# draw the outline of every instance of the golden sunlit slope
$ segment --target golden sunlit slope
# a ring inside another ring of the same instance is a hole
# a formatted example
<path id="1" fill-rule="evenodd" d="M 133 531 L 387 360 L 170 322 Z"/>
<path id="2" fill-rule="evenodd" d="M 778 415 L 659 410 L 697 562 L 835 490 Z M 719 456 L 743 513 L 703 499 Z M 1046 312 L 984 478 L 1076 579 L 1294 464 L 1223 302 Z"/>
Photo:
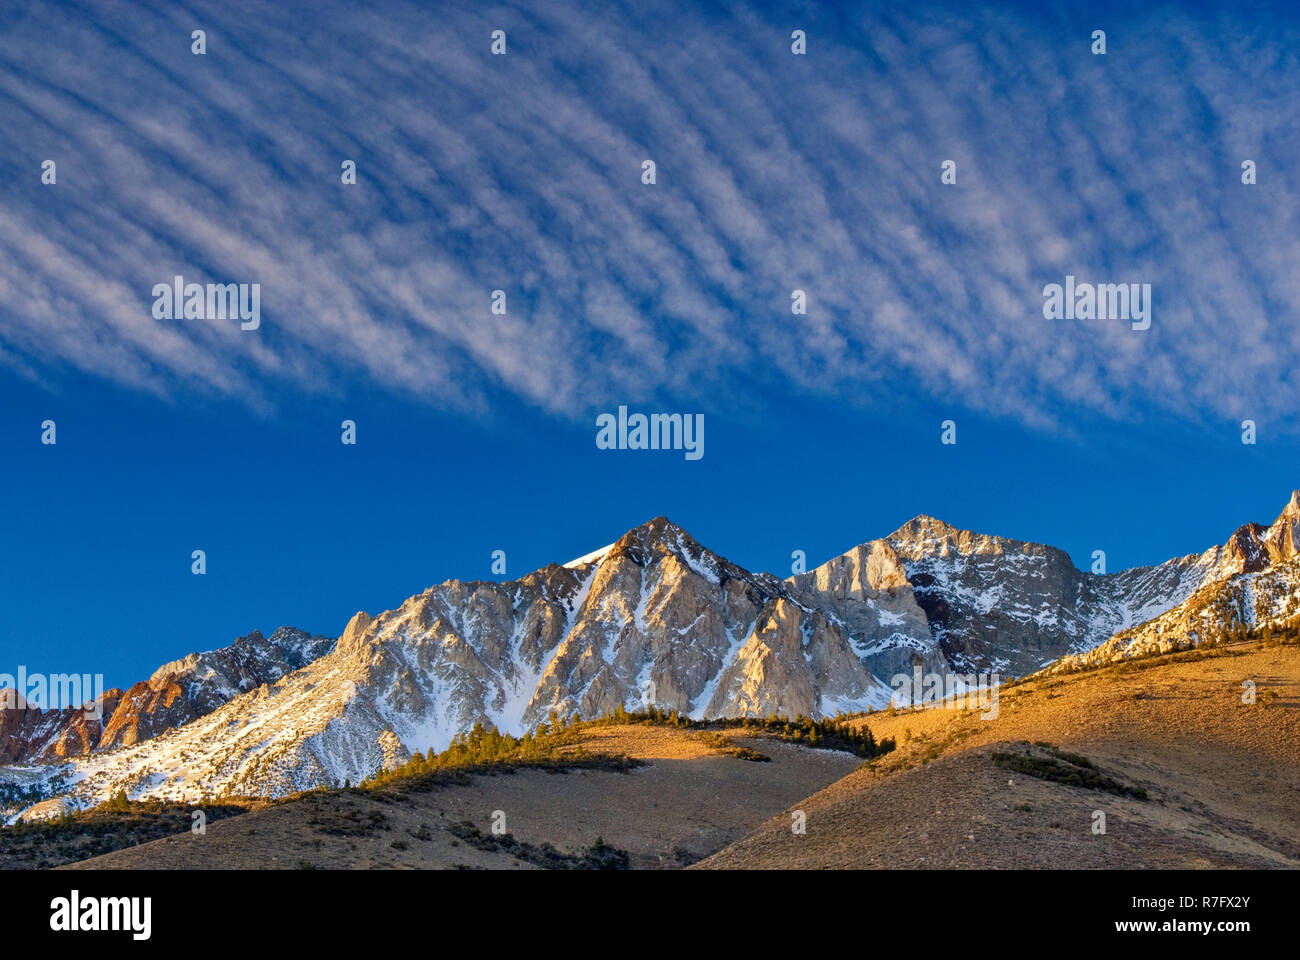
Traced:
<path id="1" fill-rule="evenodd" d="M 429 790 L 322 791 L 210 824 L 204 836 L 184 833 L 72 864 L 80 869 L 363 868 L 501 868 L 574 867 L 617 858 L 625 851 L 630 868 L 672 868 L 687 865 L 741 837 L 787 805 L 853 771 L 863 761 L 847 753 L 805 748 L 767 738 L 736 738 L 734 744 L 751 747 L 771 759 L 759 762 L 720 752 L 718 745 L 732 746 L 731 738 L 662 726 L 599 726 L 584 731 L 578 744 L 588 756 L 627 756 L 644 762 L 629 770 L 577 769 L 562 773 L 525 769 L 493 775 L 475 775 Z M 494 811 L 502 811 L 509 840 L 492 835 Z"/>
<path id="2" fill-rule="evenodd" d="M 1002 692 L 997 717 L 983 720 L 973 711 L 942 709 L 874 715 L 869 722 L 876 737 L 897 737 L 899 749 L 795 805 L 741 841 L 696 865 L 700 868 L 1005 868 L 1300 867 L 1300 647 L 1251 645 L 1134 662 L 1074 676 L 1029 679 Z M 804 811 L 806 833 L 792 831 L 792 810 Z M 1247 680 L 1254 685 L 1255 703 L 1242 702 Z M 1105 816 L 1105 833 L 1095 831 L 1101 814 Z"/>

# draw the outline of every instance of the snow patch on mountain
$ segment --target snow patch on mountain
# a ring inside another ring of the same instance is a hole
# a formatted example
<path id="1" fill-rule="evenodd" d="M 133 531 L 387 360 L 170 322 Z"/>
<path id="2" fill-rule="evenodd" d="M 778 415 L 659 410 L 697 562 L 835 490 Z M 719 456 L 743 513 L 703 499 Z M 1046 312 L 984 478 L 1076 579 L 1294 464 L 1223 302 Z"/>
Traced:
<path id="1" fill-rule="evenodd" d="M 117 793 L 190 801 L 239 793 L 277 796 L 314 786 L 359 780 L 418 751 L 438 750 L 478 722 L 519 734 L 556 714 L 590 716 L 653 705 L 697 718 L 853 712 L 887 705 L 896 674 L 1029 673 L 1063 657 L 1085 663 L 1195 642 L 1228 624 L 1278 624 L 1300 615 L 1300 496 L 1298 492 L 1272 526 L 1245 525 L 1221 546 L 1161 564 L 1106 575 L 1078 570 L 1066 554 L 1052 547 L 960 530 L 929 517 L 917 517 L 886 538 L 864 543 L 808 572 L 784 579 L 745 570 L 705 548 L 662 516 L 632 530 L 613 544 L 564 565 L 553 564 L 508 583 L 445 581 L 376 616 L 358 612 L 337 642 L 292 630 L 165 665 L 150 680 L 203 708 L 152 735 L 120 740 L 113 748 L 0 770 L 0 809 L 7 817 L 23 801 L 57 794 L 82 807 Z"/>

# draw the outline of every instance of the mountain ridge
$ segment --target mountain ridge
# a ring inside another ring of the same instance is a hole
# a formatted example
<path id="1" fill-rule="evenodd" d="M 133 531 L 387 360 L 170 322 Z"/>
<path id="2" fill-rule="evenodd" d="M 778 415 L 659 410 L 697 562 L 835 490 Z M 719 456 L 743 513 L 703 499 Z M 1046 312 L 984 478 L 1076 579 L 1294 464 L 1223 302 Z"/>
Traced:
<path id="1" fill-rule="evenodd" d="M 127 689 L 111 688 L 83 704 L 43 709 L 28 704 L 21 691 L 7 689 L 0 694 L 0 763 L 55 760 L 130 745 L 201 716 L 242 693 L 294 671 L 333 647 L 335 640 L 282 625 L 268 639 L 256 629 L 225 647 L 191 654 L 158 667 L 147 680 L 137 682 Z"/>
<path id="2" fill-rule="evenodd" d="M 608 546 L 564 565 L 552 563 L 512 581 L 444 581 L 375 616 L 359 610 L 336 641 L 292 633 L 298 666 L 272 656 L 257 669 L 198 654 L 162 666 L 150 680 L 185 708 L 156 727 L 145 726 L 100 750 L 31 755 L 47 793 L 65 792 L 79 805 L 116 792 L 186 800 L 235 791 L 270 795 L 361 778 L 419 751 L 444 748 L 454 735 L 480 722 L 518 735 L 554 714 L 590 716 L 653 705 L 700 719 L 728 716 L 823 715 L 880 708 L 898 695 L 890 680 L 919 668 L 925 673 L 1022 675 L 1102 647 L 1113 638 L 1169 615 L 1216 584 L 1292 561 L 1300 544 L 1299 490 L 1272 525 L 1242 524 L 1224 544 L 1158 564 L 1102 575 L 1079 570 L 1058 548 L 963 530 L 921 514 L 883 538 L 863 542 L 807 572 L 785 578 L 746 570 L 712 551 L 662 515 L 634 527 Z"/>

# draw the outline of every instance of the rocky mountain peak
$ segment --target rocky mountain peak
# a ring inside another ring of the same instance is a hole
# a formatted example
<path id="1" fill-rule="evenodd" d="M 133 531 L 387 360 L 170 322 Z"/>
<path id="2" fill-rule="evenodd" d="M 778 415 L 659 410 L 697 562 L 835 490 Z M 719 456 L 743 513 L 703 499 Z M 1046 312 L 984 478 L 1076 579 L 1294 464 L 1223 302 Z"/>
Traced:
<path id="1" fill-rule="evenodd" d="M 699 555 L 704 550 L 686 531 L 663 516 L 658 516 L 630 530 L 615 542 L 601 559 L 607 559 L 615 555 L 624 554 L 631 555 L 636 563 L 636 557 L 644 557 L 645 553 L 667 553 Z"/>
<path id="2" fill-rule="evenodd" d="M 1224 545 L 1224 557 L 1223 568 L 1225 573 L 1233 574 L 1247 572 L 1256 572 L 1268 566 L 1271 562 L 1266 542 L 1270 530 L 1257 523 L 1249 523 L 1243 525 L 1236 530 Z"/>
<path id="3" fill-rule="evenodd" d="M 604 583 L 621 561 L 628 561 L 640 568 L 656 566 L 672 560 L 671 564 L 715 584 L 734 577 L 752 583 L 762 582 L 765 590 L 780 589 L 778 580 L 766 574 L 751 574 L 701 545 L 688 532 L 665 517 L 659 516 L 630 530 L 599 556 L 596 561 L 603 573 L 596 578 L 596 585 Z"/>
<path id="4" fill-rule="evenodd" d="M 1268 526 L 1252 522 L 1239 526 L 1222 546 L 1208 550 L 1202 557 L 1216 568 L 1215 579 L 1246 573 L 1257 573 L 1273 565 L 1284 562 L 1300 554 L 1300 491 L 1295 491 L 1275 521 Z"/>
<path id="5" fill-rule="evenodd" d="M 349 621 L 338 641 L 337 649 L 341 651 L 348 650 L 353 650 L 365 642 L 366 634 L 374 619 L 365 611 L 357 611 Z"/>
<path id="6" fill-rule="evenodd" d="M 1151 566 L 1098 575 L 1078 569 L 1059 549 L 960 529 L 929 515 L 916 516 L 886 538 L 866 542 L 812 570 L 783 580 L 730 563 L 661 515 L 628 531 L 607 548 L 503 582 L 447 580 L 380 614 L 354 614 L 337 643 L 285 627 L 266 637 L 256 630 L 222 650 L 192 655 L 159 669 L 149 683 L 105 694 L 104 723 L 75 723 L 33 710 L 0 712 L 0 760 L 64 758 L 76 802 L 94 802 L 125 788 L 129 794 L 191 799 L 215 788 L 271 795 L 363 777 L 415 750 L 439 749 L 478 722 L 519 734 L 555 713 L 597 716 L 616 708 L 653 705 L 697 718 L 835 713 L 883 706 L 893 695 L 891 677 L 914 672 L 1027 674 L 1061 657 L 1091 651 L 1150 622 L 1156 646 L 1201 634 L 1206 616 L 1253 609 L 1254 624 L 1300 615 L 1300 561 L 1277 563 L 1297 555 L 1300 542 L 1300 490 L 1272 525 L 1244 524 L 1225 545 Z M 1277 585 L 1255 589 L 1254 567 Z"/>
<path id="7" fill-rule="evenodd" d="M 910 587 L 906 572 L 898 554 L 886 540 L 874 540 L 859 545 L 808 573 L 792 577 L 788 580 L 803 589 L 812 589 L 819 593 L 832 593 L 843 596 L 863 596 L 878 591 Z"/>
<path id="8" fill-rule="evenodd" d="M 1300 518 L 1300 489 L 1294 490 L 1288 503 L 1280 516 L 1291 518 Z"/>
<path id="9" fill-rule="evenodd" d="M 921 513 L 908 521 L 884 539 L 900 552 L 909 555 L 945 555 L 951 552 L 968 552 L 962 547 L 978 535 L 955 527 L 938 518 Z"/>
<path id="10" fill-rule="evenodd" d="M 993 556 L 1015 554 L 1049 557 L 1055 561 L 1071 562 L 1064 551 L 1042 544 L 1011 539 L 958 528 L 934 517 L 922 514 L 913 518 L 884 539 L 905 560 L 917 560 L 927 557 L 948 557 L 956 555 L 970 555 Z"/>
<path id="11" fill-rule="evenodd" d="M 1300 490 L 1296 490 L 1282 512 L 1275 521 L 1263 534 L 1263 542 L 1271 562 L 1277 562 L 1289 559 L 1300 553 Z"/>
<path id="12" fill-rule="evenodd" d="M 268 638 L 256 629 L 226 647 L 190 655 L 159 666 L 147 680 L 136 682 L 128 690 L 110 689 L 89 705 L 42 711 L 23 702 L 15 703 L 13 709 L 0 710 L 0 762 L 65 758 L 127 746 L 146 740 L 207 714 L 241 694 L 297 671 L 334 648 L 335 640 L 286 626 L 279 628 Z M 0 705 L 9 703 L 0 696 Z"/>

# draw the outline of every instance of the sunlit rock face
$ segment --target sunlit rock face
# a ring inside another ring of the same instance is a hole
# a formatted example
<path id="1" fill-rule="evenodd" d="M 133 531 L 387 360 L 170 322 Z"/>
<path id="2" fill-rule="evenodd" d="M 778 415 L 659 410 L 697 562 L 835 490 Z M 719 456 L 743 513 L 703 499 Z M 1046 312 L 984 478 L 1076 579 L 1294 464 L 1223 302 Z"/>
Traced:
<path id="1" fill-rule="evenodd" d="M 290 627 L 281 627 L 267 639 L 257 630 L 220 649 L 191 655 L 159 667 L 147 681 L 138 682 L 126 690 L 110 689 L 80 705 L 62 705 L 60 709 L 43 709 L 30 705 L 15 691 L 0 699 L 0 763 L 55 760 L 135 744 L 193 720 L 249 690 L 292 673 L 333 648 L 333 638 L 310 635 Z"/>
<path id="2" fill-rule="evenodd" d="M 34 779 L 45 793 L 83 806 L 117 793 L 190 800 L 230 793 L 277 795 L 324 784 L 354 783 L 417 752 L 445 748 L 455 735 L 481 722 L 518 735 L 555 714 L 596 717 L 616 709 L 655 706 L 697 718 L 785 715 L 821 716 L 885 706 L 898 674 L 1024 675 L 1052 663 L 1090 662 L 1193 643 L 1223 624 L 1279 622 L 1295 615 L 1300 577 L 1300 500 L 1297 494 L 1272 526 L 1244 525 L 1224 545 L 1154 566 L 1105 575 L 1080 570 L 1056 548 L 957 529 L 930 517 L 917 517 L 886 538 L 866 542 L 808 572 L 784 579 L 744 569 L 699 544 L 662 516 L 633 529 L 613 544 L 565 565 L 553 564 L 509 582 L 447 580 L 378 615 L 356 613 L 336 642 L 286 628 L 165 665 L 131 690 L 105 692 L 99 720 L 16 707 L 0 714 L 0 761 L 44 761 L 48 767 L 21 770 L 26 797 Z"/>

